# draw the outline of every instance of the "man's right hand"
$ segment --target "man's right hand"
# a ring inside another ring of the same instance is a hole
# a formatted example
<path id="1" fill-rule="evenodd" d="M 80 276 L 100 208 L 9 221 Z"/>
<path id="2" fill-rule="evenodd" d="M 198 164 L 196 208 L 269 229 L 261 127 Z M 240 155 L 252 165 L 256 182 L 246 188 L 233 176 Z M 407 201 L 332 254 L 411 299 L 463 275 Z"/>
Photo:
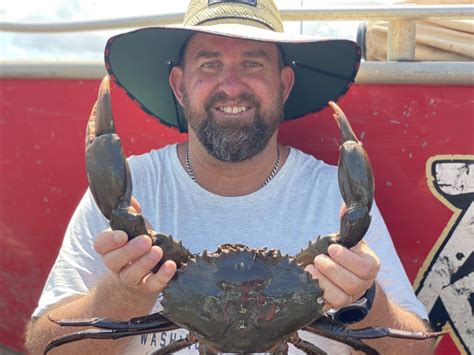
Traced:
<path id="1" fill-rule="evenodd" d="M 156 298 L 166 286 L 176 272 L 176 264 L 172 261 L 165 261 L 156 274 L 150 271 L 161 259 L 163 255 L 162 249 L 157 246 L 152 246 L 152 239 L 145 235 L 138 236 L 129 241 L 125 232 L 117 230 L 107 230 L 97 235 L 94 244 L 95 250 L 100 254 L 105 265 L 117 278 L 119 283 L 126 290 L 139 297 L 151 297 Z M 131 203 L 135 211 L 140 212 L 141 208 L 138 202 L 132 197 Z"/>
<path id="2" fill-rule="evenodd" d="M 163 253 L 160 247 L 156 246 L 152 246 L 152 241 L 148 236 L 144 235 L 139 236 L 129 241 L 125 232 L 107 230 L 97 235 L 94 245 L 95 250 L 101 255 L 104 263 L 109 270 L 117 276 L 119 282 L 125 289 L 138 296 L 142 296 L 157 297 L 166 286 L 176 272 L 176 264 L 172 261 L 166 261 L 161 267 L 155 275 L 150 270 L 161 260 Z"/>
<path id="3" fill-rule="evenodd" d="M 176 272 L 176 264 L 172 261 L 168 261 L 163 264 L 156 274 L 149 271 L 161 260 L 163 253 L 160 247 L 152 246 L 152 240 L 146 235 L 139 236 L 129 241 L 125 232 L 107 230 L 98 234 L 94 242 L 94 248 L 101 256 L 104 263 L 109 270 L 86 294 L 72 296 L 53 306 L 44 314 L 30 323 L 27 338 L 27 347 L 32 354 L 42 353 L 48 342 L 53 339 L 69 333 L 72 329 L 68 327 L 61 327 L 47 319 L 74 319 L 98 317 L 121 320 L 127 320 L 131 318 L 145 315 L 151 312 L 159 295 Z M 68 354 L 101 353 L 122 353 L 129 340 L 128 338 L 111 341 L 85 341 L 67 344 L 61 351 Z M 132 205 L 138 212 L 140 208 L 133 198 Z"/>

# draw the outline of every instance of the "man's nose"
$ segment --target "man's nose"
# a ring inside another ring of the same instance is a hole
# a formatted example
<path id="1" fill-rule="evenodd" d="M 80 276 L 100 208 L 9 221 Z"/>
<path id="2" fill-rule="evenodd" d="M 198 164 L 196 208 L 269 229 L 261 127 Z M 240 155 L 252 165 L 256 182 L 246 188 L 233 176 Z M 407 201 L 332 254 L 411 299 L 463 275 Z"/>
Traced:
<path id="1" fill-rule="evenodd" d="M 220 82 L 219 89 L 226 93 L 229 97 L 234 97 L 240 94 L 244 91 L 246 91 L 247 85 L 244 76 L 237 69 L 231 68 L 233 69 L 228 69 L 222 73 L 222 77 Z"/>

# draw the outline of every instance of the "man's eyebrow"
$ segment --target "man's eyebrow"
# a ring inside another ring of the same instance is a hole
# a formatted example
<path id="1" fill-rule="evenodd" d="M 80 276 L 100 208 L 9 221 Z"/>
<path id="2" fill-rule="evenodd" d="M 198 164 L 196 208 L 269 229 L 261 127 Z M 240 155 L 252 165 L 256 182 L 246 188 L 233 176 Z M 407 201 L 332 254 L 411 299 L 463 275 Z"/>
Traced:
<path id="1" fill-rule="evenodd" d="M 270 57 L 267 51 L 260 49 L 262 50 L 251 50 L 243 52 L 242 55 L 243 57 L 252 58 L 260 58 L 269 59 Z M 221 56 L 221 53 L 218 51 L 202 50 L 198 52 L 195 54 L 194 59 L 195 60 L 203 58 L 206 59 L 210 59 L 217 58 Z"/>
<path id="2" fill-rule="evenodd" d="M 261 50 L 257 50 L 245 51 L 243 54 L 244 57 L 253 58 L 260 58 L 269 59 L 270 57 L 267 51 L 266 51 L 262 49 Z"/>
<path id="3" fill-rule="evenodd" d="M 207 59 L 218 58 L 221 54 L 218 52 L 217 51 L 201 50 L 194 56 L 194 60 L 196 60 L 202 58 Z"/>

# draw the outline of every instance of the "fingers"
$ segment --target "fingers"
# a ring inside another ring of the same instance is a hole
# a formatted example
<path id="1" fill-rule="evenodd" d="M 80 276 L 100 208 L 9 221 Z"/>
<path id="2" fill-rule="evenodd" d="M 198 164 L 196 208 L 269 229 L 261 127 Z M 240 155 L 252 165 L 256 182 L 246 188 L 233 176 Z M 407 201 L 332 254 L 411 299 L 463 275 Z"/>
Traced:
<path id="1" fill-rule="evenodd" d="M 176 264 L 172 261 L 166 261 L 155 274 L 150 271 L 157 263 L 161 259 L 163 254 L 161 248 L 153 246 L 148 253 L 123 268 L 118 274 L 119 278 L 127 287 L 141 290 L 147 293 L 154 293 L 161 292 L 166 286 L 175 273 L 176 269 Z"/>
<path id="2" fill-rule="evenodd" d="M 152 241 L 148 236 L 142 235 L 131 240 L 120 248 L 111 251 L 103 256 L 103 260 L 105 264 L 112 272 L 116 273 L 120 272 L 131 263 L 142 265 L 149 263 L 155 263 L 147 270 L 150 270 L 161 258 L 161 253 L 152 252 Z"/>
<path id="3" fill-rule="evenodd" d="M 339 214 L 340 219 L 341 218 L 347 210 L 347 207 L 345 203 L 344 202 L 341 206 Z"/>
<path id="4" fill-rule="evenodd" d="M 96 238 L 94 242 L 94 248 L 99 254 L 103 256 L 112 251 L 121 247 L 127 243 L 128 238 L 126 233 L 122 231 L 118 231 L 106 230 L 106 231 L 99 233 Z"/>
<path id="5" fill-rule="evenodd" d="M 127 264 L 116 271 L 119 275 L 120 279 L 127 284 L 132 285 L 139 285 L 143 279 L 158 262 L 162 257 L 163 254 L 161 249 L 158 247 L 152 247 L 143 254 L 144 255 L 140 254 L 137 258 L 134 258 L 132 262 L 128 262 Z"/>
<path id="6" fill-rule="evenodd" d="M 165 288 L 176 272 L 177 267 L 175 262 L 168 260 L 161 266 L 157 273 L 150 273 L 145 277 L 143 281 L 147 289 L 151 292 L 156 292 L 154 293 L 160 292 Z"/>
<path id="7" fill-rule="evenodd" d="M 138 201 L 133 195 L 131 198 L 131 205 L 135 210 L 137 213 L 141 213 L 141 207 Z"/>
<path id="8" fill-rule="evenodd" d="M 95 240 L 94 247 L 98 253 L 102 255 L 103 261 L 107 268 L 118 277 L 121 285 L 134 292 L 139 292 L 147 294 L 161 292 L 176 272 L 176 264 L 172 261 L 165 262 L 155 274 L 151 273 L 151 269 L 160 261 L 163 256 L 163 252 L 161 248 L 152 245 L 152 241 L 148 236 L 144 235 L 139 236 L 129 241 L 126 234 L 122 231 L 112 231 L 108 230 L 98 234 Z"/>
<path id="9" fill-rule="evenodd" d="M 324 297 L 327 304 L 337 309 L 349 304 L 361 297 L 374 282 L 380 268 L 380 262 L 374 252 L 369 248 L 365 242 L 361 242 L 350 250 L 338 245 L 331 245 L 328 251 L 330 256 L 322 255 L 317 256 L 313 265 L 310 265 L 305 269 L 312 274 L 313 278 L 317 278 L 321 287 L 324 289 Z"/>
<path id="10" fill-rule="evenodd" d="M 363 241 L 360 241 L 357 245 L 350 249 L 345 248 L 340 245 L 331 245 L 328 250 L 330 258 L 346 270 L 350 270 L 350 274 L 351 272 L 361 279 L 366 280 L 374 280 L 380 268 L 380 261 L 374 251 Z"/>
<path id="11" fill-rule="evenodd" d="M 152 273 L 150 270 L 160 261 L 163 255 L 161 248 L 154 246 L 142 256 L 128 264 L 117 273 L 119 279 L 122 285 L 129 289 L 146 294 L 158 294 L 163 290 L 174 275 L 176 271 L 176 264 L 172 261 L 169 260 L 164 263 L 156 273 Z"/>
<path id="12" fill-rule="evenodd" d="M 304 269 L 312 275 L 314 279 L 317 279 L 320 287 L 324 290 L 323 297 L 325 301 L 324 311 L 331 309 L 337 309 L 342 307 L 353 302 L 353 296 L 349 295 L 329 279 L 317 269 L 315 265 L 309 265 Z"/>

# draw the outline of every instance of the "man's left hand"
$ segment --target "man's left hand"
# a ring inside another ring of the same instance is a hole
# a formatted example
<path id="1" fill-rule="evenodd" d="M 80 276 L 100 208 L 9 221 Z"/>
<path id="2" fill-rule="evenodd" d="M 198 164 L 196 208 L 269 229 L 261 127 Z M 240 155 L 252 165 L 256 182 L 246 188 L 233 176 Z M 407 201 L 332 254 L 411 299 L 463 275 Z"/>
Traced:
<path id="1" fill-rule="evenodd" d="M 316 279 L 318 279 L 320 287 L 324 289 L 324 298 L 326 302 L 324 309 L 326 311 L 330 309 L 338 309 L 352 303 L 362 297 L 368 288 L 370 288 L 374 282 L 380 268 L 380 260 L 372 249 L 371 250 L 363 240 L 349 250 L 339 245 L 331 245 L 328 250 L 329 256 L 323 255 L 318 255 L 315 259 L 313 265 L 308 265 L 305 269 Z"/>

